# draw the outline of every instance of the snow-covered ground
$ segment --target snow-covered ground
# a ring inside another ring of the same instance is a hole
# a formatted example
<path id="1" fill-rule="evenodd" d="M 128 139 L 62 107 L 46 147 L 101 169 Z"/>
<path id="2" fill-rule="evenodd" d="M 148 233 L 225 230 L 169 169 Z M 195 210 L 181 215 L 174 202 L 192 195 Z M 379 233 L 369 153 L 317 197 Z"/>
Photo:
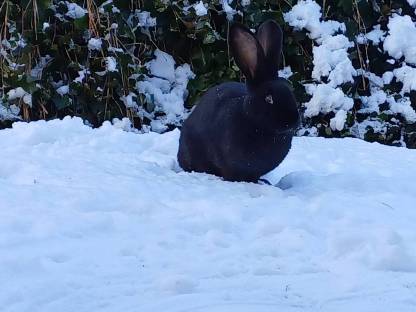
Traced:
<path id="1" fill-rule="evenodd" d="M 267 177 L 281 187 L 243 183 L 229 183 L 209 175 L 177 172 L 176 155 L 179 132 L 139 134 L 123 131 L 108 124 L 95 130 L 83 125 L 81 120 L 67 118 L 63 121 L 16 123 L 13 130 L 0 130 L 0 311 L 5 312 L 128 312 L 186 312 L 269 312 L 273 311 L 404 312 L 416 311 L 416 151 L 367 143 L 353 139 L 296 138 L 288 158 Z"/>

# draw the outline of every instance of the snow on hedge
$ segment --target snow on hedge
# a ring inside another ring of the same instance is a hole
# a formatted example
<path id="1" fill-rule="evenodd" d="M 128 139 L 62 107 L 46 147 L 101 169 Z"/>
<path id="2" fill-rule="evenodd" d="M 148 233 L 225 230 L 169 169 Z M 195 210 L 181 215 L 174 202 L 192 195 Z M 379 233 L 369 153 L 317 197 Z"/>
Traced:
<path id="1" fill-rule="evenodd" d="M 358 44 L 365 44 L 369 42 L 370 42 L 374 45 L 378 45 L 379 43 L 383 42 L 386 35 L 386 32 L 382 30 L 380 25 L 375 25 L 371 31 L 366 33 L 367 34 L 360 33 L 357 37 L 356 39 Z"/>
<path id="2" fill-rule="evenodd" d="M 402 16 L 395 14 L 389 19 L 388 25 L 389 33 L 384 41 L 384 49 L 390 55 L 396 59 L 405 58 L 405 61 L 411 64 L 416 65 L 416 27 L 410 16 L 406 15 Z"/>
<path id="3" fill-rule="evenodd" d="M 343 130 L 347 116 L 347 112 L 353 108 L 353 95 L 346 95 L 339 87 L 348 82 L 354 82 L 354 76 L 361 75 L 369 79 L 371 95 L 358 97 L 362 102 L 363 106 L 359 112 L 380 112 L 379 105 L 388 103 L 390 108 L 389 112 L 402 115 L 408 123 L 415 122 L 416 111 L 412 108 L 410 99 L 404 95 L 412 90 L 416 90 L 416 86 L 414 82 L 416 78 L 416 69 L 406 64 L 392 71 L 387 71 L 380 77 L 361 68 L 355 69 L 349 57 L 349 49 L 354 47 L 354 43 L 349 41 L 347 37 L 342 34 L 346 29 L 345 25 L 336 21 L 323 21 L 321 7 L 314 0 L 300 0 L 290 11 L 284 14 L 285 21 L 298 30 L 305 29 L 311 39 L 314 39 L 317 45 L 313 47 L 313 66 L 312 77 L 319 83 L 315 85 L 306 85 L 306 92 L 312 96 L 311 101 L 304 103 L 306 117 L 314 117 L 321 113 L 326 114 L 332 112 L 336 114 L 330 121 L 331 130 Z M 381 29 L 381 25 L 375 25 L 372 30 L 365 34 L 360 34 L 355 38 L 358 44 L 371 44 L 376 45 L 383 43 L 384 50 L 391 56 L 398 60 L 403 57 L 407 63 L 416 65 L 416 27 L 410 16 L 394 14 L 389 18 L 387 33 Z M 393 94 L 388 94 L 383 88 L 394 80 L 403 83 L 403 87 L 400 93 L 402 98 L 396 99 Z"/>
<path id="4" fill-rule="evenodd" d="M 229 20 L 233 20 L 234 15 L 237 14 L 237 11 L 229 5 L 234 1 L 232 0 L 219 0 L 219 1 L 222 6 L 223 11 L 225 12 L 228 19 Z"/>
<path id="5" fill-rule="evenodd" d="M 389 104 L 391 112 L 395 113 L 400 114 L 405 118 L 407 122 L 411 123 L 415 123 L 416 121 L 416 113 L 414 109 L 412 108 L 410 99 L 408 97 L 404 97 L 400 99 L 396 100 L 395 98 L 390 96 L 386 99 Z"/>
<path id="6" fill-rule="evenodd" d="M 324 113 L 324 114 L 335 111 L 337 112 L 335 116 L 330 123 L 331 129 L 339 131 L 343 129 L 347 117 L 347 113 L 353 106 L 353 100 L 344 94 L 340 88 L 334 88 L 327 84 L 319 84 L 317 85 L 311 84 L 306 86 L 306 90 L 308 94 L 313 95 L 310 101 L 304 104 L 306 108 L 304 115 L 307 117 L 312 117 L 317 115 L 320 113 Z"/>
<path id="7" fill-rule="evenodd" d="M 25 91 L 22 87 L 19 87 L 15 89 L 11 89 L 7 94 L 9 102 L 17 99 L 21 100 L 20 99 L 26 104 L 31 107 L 32 105 L 32 95 Z"/>
<path id="8" fill-rule="evenodd" d="M 308 36 L 320 44 L 326 38 L 331 36 L 340 31 L 342 32 L 346 31 L 345 24 L 335 21 L 322 21 L 322 14 L 320 5 L 313 0 L 300 0 L 293 7 L 290 11 L 284 14 L 284 18 L 287 23 L 291 26 L 298 30 L 304 29 L 308 31 Z"/>
<path id="9" fill-rule="evenodd" d="M 157 20 L 151 16 L 151 13 L 147 11 L 135 10 L 135 12 L 129 16 L 128 20 L 127 21 L 130 26 L 135 28 L 139 27 L 140 28 L 145 28 L 145 29 L 156 26 Z M 137 22 L 136 23 L 135 25 L 133 21 Z"/>
<path id="10" fill-rule="evenodd" d="M 202 0 L 193 5 L 193 7 L 197 16 L 204 16 L 208 14 L 208 11 L 204 4 Z"/>
<path id="11" fill-rule="evenodd" d="M 306 108 L 305 117 L 312 117 L 322 113 L 334 112 L 336 115 L 331 121 L 330 125 L 333 130 L 341 131 L 344 127 L 347 116 L 347 111 L 351 109 L 353 105 L 353 101 L 345 95 L 341 89 L 337 87 L 347 82 L 353 82 L 357 72 L 353 66 L 348 54 L 348 49 L 354 46 L 354 43 L 349 41 L 347 37 L 342 34 L 336 34 L 346 30 L 345 24 L 334 21 L 323 21 L 322 16 L 321 7 L 314 0 L 301 0 L 288 12 L 284 14 L 285 21 L 296 29 L 300 30 L 304 29 L 308 31 L 308 36 L 316 41 L 317 45 L 313 47 L 313 65 L 312 78 L 319 82 L 322 82 L 324 77 L 328 79 L 328 83 L 322 83 L 315 85 L 306 86 L 306 92 L 313 96 L 310 101 L 304 104 Z"/>
<path id="12" fill-rule="evenodd" d="M 403 83 L 403 87 L 401 92 L 404 93 L 409 92 L 413 90 L 416 90 L 416 68 L 408 66 L 403 64 L 404 65 L 400 68 L 394 70 L 393 73 L 397 80 Z"/>
<path id="13" fill-rule="evenodd" d="M 59 95 L 63 96 L 69 93 L 69 85 L 65 85 L 58 87 L 56 90 L 56 91 Z"/>
<path id="14" fill-rule="evenodd" d="M 357 73 L 352 64 L 347 52 L 349 48 L 355 45 L 347 39 L 344 35 L 328 36 L 323 40 L 321 45 L 313 48 L 313 61 L 314 67 L 312 73 L 312 78 L 320 81 L 322 77 L 328 77 L 329 85 L 335 87 L 347 82 L 354 82 L 353 78 Z"/>
<path id="15" fill-rule="evenodd" d="M 102 39 L 100 38 L 90 38 L 88 42 L 88 49 L 92 51 L 94 50 L 99 51 L 102 49 Z"/>
<path id="16" fill-rule="evenodd" d="M 156 110 L 164 113 L 165 115 L 154 119 L 151 124 L 152 130 L 158 132 L 162 132 L 167 129 L 167 124 L 177 124 L 183 120 L 186 116 L 187 112 L 184 107 L 184 101 L 188 95 L 187 88 L 189 80 L 194 78 L 195 76 L 188 64 L 177 66 L 172 56 L 160 50 L 156 50 L 154 54 L 155 58 L 146 64 L 150 75 L 145 77 L 143 81 L 138 81 L 136 88 L 138 92 L 145 95 L 147 102 L 155 105 Z"/>
<path id="17" fill-rule="evenodd" d="M 66 1 L 67 8 L 68 10 L 66 14 L 65 15 L 73 19 L 78 19 L 83 17 L 87 14 L 87 10 L 78 5 L 78 4 Z"/>
<path id="18" fill-rule="evenodd" d="M 20 109 L 17 106 L 13 105 L 9 106 L 11 107 L 6 107 L 2 102 L 0 98 L 0 121 L 7 120 L 18 120 L 20 119 L 19 114 Z"/>

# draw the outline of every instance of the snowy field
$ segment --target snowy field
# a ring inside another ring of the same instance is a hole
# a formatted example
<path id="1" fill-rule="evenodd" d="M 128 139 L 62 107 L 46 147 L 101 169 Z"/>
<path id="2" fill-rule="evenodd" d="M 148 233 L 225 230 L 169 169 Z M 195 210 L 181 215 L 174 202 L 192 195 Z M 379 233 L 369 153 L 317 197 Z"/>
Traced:
<path id="1" fill-rule="evenodd" d="M 243 183 L 229 183 L 209 175 L 177 172 L 176 155 L 179 132 L 140 134 L 123 131 L 108 124 L 95 130 L 83 125 L 80 119 L 58 121 L 14 124 L 14 129 L 0 131 L 0 311 L 5 312 L 159 312 L 263 312 L 288 311 L 369 312 L 416 311 L 416 151 L 367 143 L 353 139 L 296 138 L 288 159 L 267 177 L 281 187 Z"/>

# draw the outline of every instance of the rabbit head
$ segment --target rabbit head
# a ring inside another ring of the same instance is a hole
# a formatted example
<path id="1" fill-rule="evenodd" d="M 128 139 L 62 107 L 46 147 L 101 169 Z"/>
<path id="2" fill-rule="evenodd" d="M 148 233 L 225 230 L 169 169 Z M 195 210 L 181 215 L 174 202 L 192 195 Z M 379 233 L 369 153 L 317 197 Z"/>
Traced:
<path id="1" fill-rule="evenodd" d="M 230 47 L 236 63 L 246 78 L 248 93 L 244 103 L 246 113 L 256 122 L 262 124 L 262 126 L 281 132 L 293 131 L 299 125 L 299 115 L 296 100 L 293 94 L 290 84 L 284 79 L 278 77 L 278 70 L 279 66 L 283 40 L 283 34 L 281 29 L 276 22 L 270 20 L 262 23 L 255 36 L 247 27 L 236 23 L 231 26 L 229 35 Z"/>

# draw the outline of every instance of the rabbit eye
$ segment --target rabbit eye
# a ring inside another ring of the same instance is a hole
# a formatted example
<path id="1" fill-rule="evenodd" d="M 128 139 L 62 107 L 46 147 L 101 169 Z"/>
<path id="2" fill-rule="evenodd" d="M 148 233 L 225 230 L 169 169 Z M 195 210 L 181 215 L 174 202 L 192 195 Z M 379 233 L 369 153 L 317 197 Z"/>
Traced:
<path id="1" fill-rule="evenodd" d="M 273 99 L 272 95 L 267 95 L 265 99 L 265 101 L 269 104 L 273 104 Z"/>

